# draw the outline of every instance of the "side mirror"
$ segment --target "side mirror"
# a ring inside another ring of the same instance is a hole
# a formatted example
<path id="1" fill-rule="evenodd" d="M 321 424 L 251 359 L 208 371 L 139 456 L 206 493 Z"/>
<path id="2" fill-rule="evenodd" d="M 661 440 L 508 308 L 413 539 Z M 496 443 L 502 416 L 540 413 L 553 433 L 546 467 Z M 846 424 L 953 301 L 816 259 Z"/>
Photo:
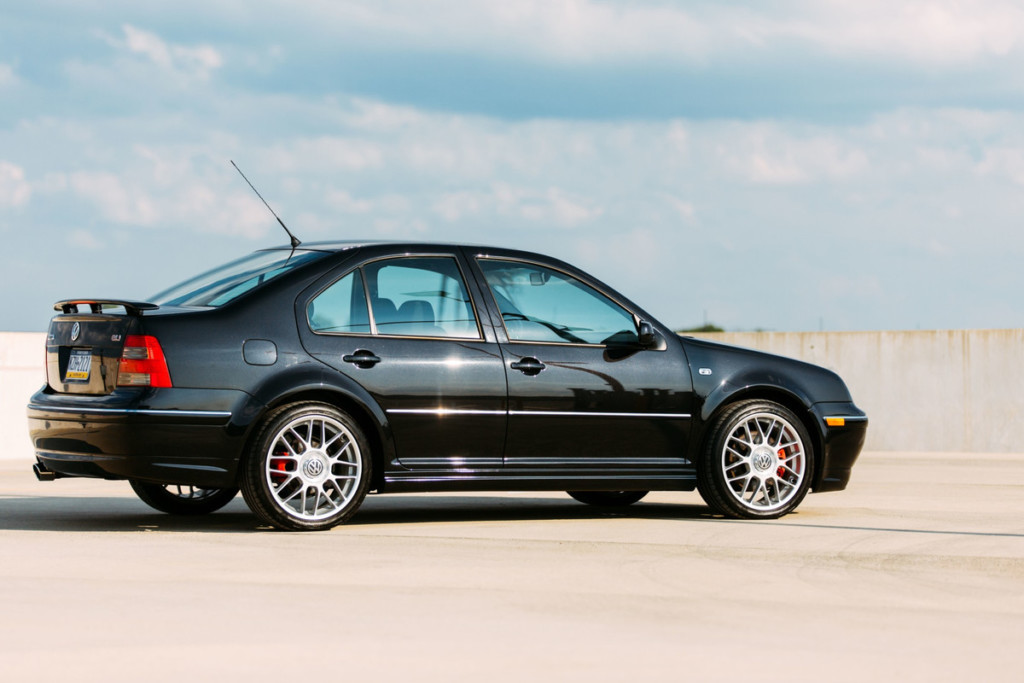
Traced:
<path id="1" fill-rule="evenodd" d="M 642 348 L 649 348 L 654 347 L 657 343 L 657 334 L 654 327 L 650 322 L 643 320 L 638 323 L 638 339 L 639 343 Z"/>

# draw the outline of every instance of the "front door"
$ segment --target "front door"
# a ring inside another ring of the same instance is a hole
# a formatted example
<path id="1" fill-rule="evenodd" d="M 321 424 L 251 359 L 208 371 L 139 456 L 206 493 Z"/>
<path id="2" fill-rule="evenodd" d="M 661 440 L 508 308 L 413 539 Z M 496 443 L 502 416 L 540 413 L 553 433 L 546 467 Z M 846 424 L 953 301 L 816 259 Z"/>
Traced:
<path id="1" fill-rule="evenodd" d="M 641 348 L 634 314 L 613 299 L 569 273 L 524 261 L 482 258 L 477 261 L 502 316 L 509 341 L 501 344 L 508 381 L 509 421 L 504 463 L 508 470 L 530 468 L 588 470 L 671 468 L 685 464 L 693 396 L 687 363 L 681 346 L 663 338 L 657 346 Z"/>

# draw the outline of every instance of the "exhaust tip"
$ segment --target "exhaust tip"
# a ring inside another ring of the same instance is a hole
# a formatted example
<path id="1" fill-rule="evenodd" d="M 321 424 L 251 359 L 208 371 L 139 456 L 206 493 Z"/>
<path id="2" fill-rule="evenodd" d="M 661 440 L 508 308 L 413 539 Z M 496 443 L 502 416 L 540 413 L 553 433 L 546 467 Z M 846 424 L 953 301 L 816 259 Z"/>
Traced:
<path id="1" fill-rule="evenodd" d="M 45 481 L 53 481 L 59 477 L 57 473 L 49 470 L 43 465 L 40 463 L 35 463 L 32 468 L 33 472 L 38 480 L 42 482 Z"/>

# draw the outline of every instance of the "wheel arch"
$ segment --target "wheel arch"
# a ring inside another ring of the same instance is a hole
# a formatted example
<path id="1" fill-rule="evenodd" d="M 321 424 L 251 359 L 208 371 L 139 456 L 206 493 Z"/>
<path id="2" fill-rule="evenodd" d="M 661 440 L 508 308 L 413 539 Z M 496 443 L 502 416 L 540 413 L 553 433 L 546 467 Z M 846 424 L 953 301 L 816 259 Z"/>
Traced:
<path id="1" fill-rule="evenodd" d="M 368 439 L 371 451 L 372 467 L 371 490 L 379 490 L 383 485 L 386 466 L 396 458 L 393 436 L 385 412 L 367 392 L 357 385 L 351 387 L 324 382 L 325 377 L 319 377 L 314 381 L 306 381 L 299 384 L 292 384 L 280 391 L 262 391 L 263 400 L 258 400 L 258 412 L 252 420 L 242 453 L 238 471 L 242 471 L 244 464 L 260 431 L 259 427 L 269 414 L 283 406 L 310 401 L 330 405 L 348 414 L 354 419 Z"/>
<path id="2" fill-rule="evenodd" d="M 707 439 L 713 436 L 710 428 L 720 414 L 739 402 L 751 400 L 772 401 L 789 409 L 799 420 L 810 437 L 814 455 L 813 461 L 814 467 L 811 480 L 812 492 L 820 484 L 824 469 L 824 438 L 819 421 L 810 409 L 811 404 L 799 395 L 777 385 L 760 385 L 743 386 L 729 393 L 723 392 L 713 400 L 711 395 L 705 402 L 701 414 L 701 425 L 693 441 L 694 448 L 702 450 L 707 444 Z"/>

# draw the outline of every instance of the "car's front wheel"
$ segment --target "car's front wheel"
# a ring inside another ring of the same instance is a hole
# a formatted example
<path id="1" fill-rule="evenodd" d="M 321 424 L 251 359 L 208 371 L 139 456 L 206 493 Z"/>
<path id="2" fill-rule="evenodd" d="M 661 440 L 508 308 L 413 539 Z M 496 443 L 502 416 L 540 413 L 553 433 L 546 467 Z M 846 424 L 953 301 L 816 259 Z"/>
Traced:
<path id="1" fill-rule="evenodd" d="M 367 441 L 358 425 L 349 415 L 327 404 L 309 402 L 285 406 L 270 414 L 264 422 L 244 465 L 241 489 L 247 504 L 258 517 L 277 528 L 289 530 L 326 530 L 347 520 L 357 511 L 368 490 L 372 463 Z"/>
<path id="2" fill-rule="evenodd" d="M 130 485 L 139 498 L 149 506 L 159 511 L 175 515 L 203 515 L 219 510 L 232 500 L 238 492 L 238 488 L 202 488 L 188 485 L 156 484 L 131 480 Z"/>
<path id="3" fill-rule="evenodd" d="M 698 463 L 698 489 L 705 502 L 715 510 L 732 518 L 763 519 L 777 518 L 795 509 L 807 494 L 813 470 L 814 456 L 810 439 L 801 421 L 786 407 L 771 401 L 752 400 L 740 402 L 729 407 L 713 422 Z"/>

